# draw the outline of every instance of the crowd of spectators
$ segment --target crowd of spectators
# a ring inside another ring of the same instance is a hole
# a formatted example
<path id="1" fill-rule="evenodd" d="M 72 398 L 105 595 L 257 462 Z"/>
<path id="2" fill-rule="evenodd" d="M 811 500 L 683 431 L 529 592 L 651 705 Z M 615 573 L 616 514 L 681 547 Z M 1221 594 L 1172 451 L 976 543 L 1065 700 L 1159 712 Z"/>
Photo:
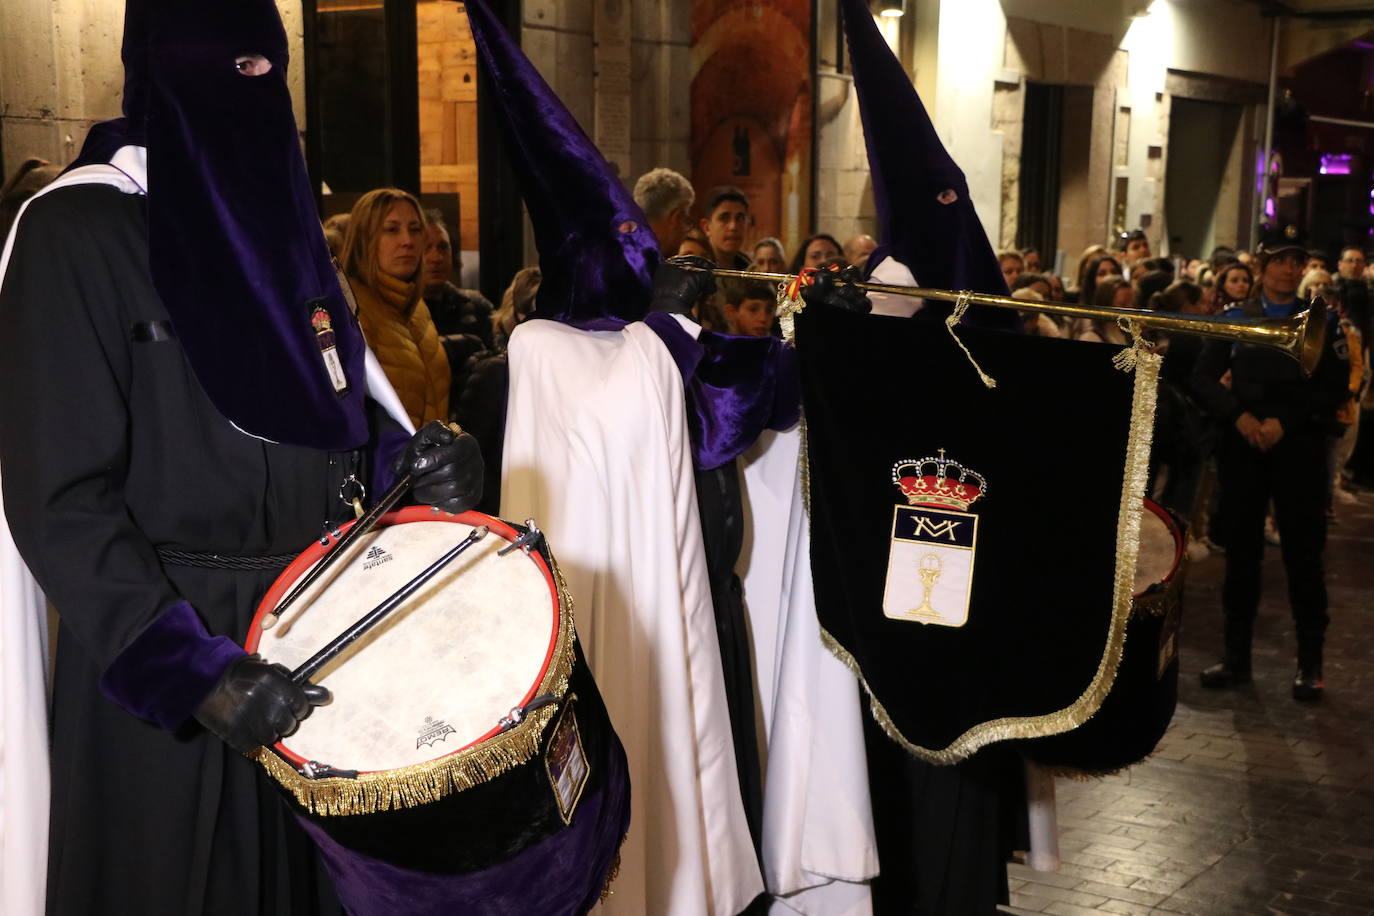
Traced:
<path id="1" fill-rule="evenodd" d="M 1231 343 L 1206 343 L 1191 335 L 1146 332 L 1157 351 L 1164 354 L 1149 492 L 1190 530 L 1190 554 L 1228 553 L 1226 658 L 1202 677 L 1206 686 L 1229 686 L 1249 680 L 1248 641 L 1263 539 L 1282 548 L 1303 658 L 1293 692 L 1305 700 L 1320 697 L 1320 633 L 1325 625 L 1325 593 L 1320 566 L 1326 530 L 1357 487 L 1374 485 L 1374 423 L 1360 417 L 1374 407 L 1369 377 L 1374 267 L 1360 246 L 1343 247 L 1336 259 L 1278 237 L 1252 252 L 1218 246 L 1207 259 L 1154 257 L 1144 231 L 1123 234 L 1113 250 L 1098 244 L 1083 250 L 1075 269 L 1061 276 L 1033 249 L 1000 251 L 997 257 L 1011 297 L 1024 302 L 1023 329 L 1029 335 L 1122 345 L 1131 343 L 1125 322 L 1095 318 L 1069 318 L 1035 309 L 1036 303 L 1065 302 L 1093 307 L 1249 318 L 1282 317 L 1310 306 L 1328 334 L 1330 356 L 1309 380 L 1281 358 Z M 414 422 L 456 419 L 483 443 L 489 477 L 482 509 L 497 509 L 507 383 L 506 344 L 514 327 L 533 312 L 541 277 L 537 267 L 517 272 L 497 309 L 478 292 L 452 282 L 462 267 L 443 217 L 400 189 L 382 188 L 363 195 L 350 212 L 326 218 L 322 232 L 353 289 L 363 331 Z M 748 195 L 731 185 L 712 189 L 698 202 L 690 181 L 671 169 L 657 168 L 640 177 L 633 191 L 666 256 L 692 255 L 731 269 L 776 274 L 811 268 L 864 268 L 878 242 L 864 233 L 844 241 L 824 232 L 808 236 L 790 252 L 777 237 L 755 237 Z M 757 280 L 721 279 L 716 295 L 699 305 L 696 317 L 706 329 L 737 335 L 777 335 L 775 285 Z M 31 158 L 0 188 L 0 229 L 6 228 L 23 202 L 57 175 L 57 166 Z M 1318 481 L 1310 488 L 1289 485 L 1298 478 Z"/>
<path id="2" fill-rule="evenodd" d="M 453 283 L 462 266 L 448 228 L 438 210 L 424 210 L 413 196 L 396 189 L 379 189 L 361 197 L 350 213 L 334 214 L 323 222 L 324 235 L 354 287 L 364 330 L 413 419 L 498 417 L 507 337 L 517 324 L 531 313 L 539 282 L 539 270 L 529 267 L 515 276 L 498 310 L 479 292 Z M 1033 309 L 1036 302 L 1064 302 L 1122 309 L 1148 309 L 1194 315 L 1243 314 L 1245 303 L 1259 299 L 1264 256 L 1218 246 L 1207 259 L 1154 256 L 1144 231 L 1123 234 L 1114 248 L 1091 245 L 1061 277 L 1035 248 L 997 252 L 1010 295 L 1027 303 L 1022 322 L 1026 334 L 1125 345 L 1129 337 L 1117 321 L 1067 318 Z M 777 237 L 755 235 L 749 197 L 736 186 L 714 187 L 699 200 L 689 180 L 670 168 L 656 168 L 640 177 L 632 190 L 666 256 L 690 254 L 729 268 L 776 274 L 808 268 L 864 267 L 878 242 L 864 233 L 845 240 L 820 231 L 790 249 Z M 1322 300 L 1329 329 L 1352 363 L 1348 394 L 1331 422 L 1325 512 L 1334 521 L 1339 504 L 1351 500 L 1351 483 L 1374 484 L 1374 440 L 1360 444 L 1360 412 L 1374 408 L 1366 375 L 1374 269 L 1361 247 L 1346 247 L 1334 261 L 1318 250 L 1303 251 L 1296 297 L 1301 302 Z M 1158 429 L 1161 440 L 1204 433 L 1199 459 L 1205 464 L 1215 431 L 1196 397 L 1190 370 L 1202 348 L 1195 339 L 1156 333 L 1154 343 L 1166 356 L 1165 395 L 1176 430 Z M 778 334 L 773 287 L 759 281 L 721 280 L 716 296 L 700 306 L 696 317 L 708 330 L 741 335 Z M 1224 549 L 1205 508 L 1218 500 L 1207 476 L 1188 471 L 1182 476 L 1202 481 L 1190 500 L 1167 486 L 1169 466 L 1161 467 L 1157 495 L 1167 489 L 1179 504 L 1169 507 L 1196 524 L 1194 551 Z M 57 175 L 58 167 L 34 158 L 23 163 L 0 192 L 0 217 L 10 219 L 25 199 Z M 1267 537 L 1276 543 L 1282 535 L 1271 523 Z"/>

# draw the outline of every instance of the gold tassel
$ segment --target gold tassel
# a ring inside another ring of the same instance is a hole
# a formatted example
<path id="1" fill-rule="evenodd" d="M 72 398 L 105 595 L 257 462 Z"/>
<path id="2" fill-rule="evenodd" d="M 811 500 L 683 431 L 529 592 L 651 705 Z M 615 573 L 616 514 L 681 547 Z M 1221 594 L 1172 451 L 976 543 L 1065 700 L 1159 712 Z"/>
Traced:
<path id="1" fill-rule="evenodd" d="M 986 388 L 991 389 L 996 387 L 997 381 L 983 371 L 967 347 L 956 333 L 955 326 L 962 320 L 970 305 L 970 298 L 973 294 L 969 291 L 961 291 L 951 313 L 944 321 L 948 332 L 955 342 L 963 351 L 966 357 L 977 373 Z"/>
<path id="2" fill-rule="evenodd" d="M 800 294 L 800 285 L 779 283 L 777 291 L 777 314 L 784 341 L 795 346 L 795 318 L 805 309 L 805 303 Z"/>

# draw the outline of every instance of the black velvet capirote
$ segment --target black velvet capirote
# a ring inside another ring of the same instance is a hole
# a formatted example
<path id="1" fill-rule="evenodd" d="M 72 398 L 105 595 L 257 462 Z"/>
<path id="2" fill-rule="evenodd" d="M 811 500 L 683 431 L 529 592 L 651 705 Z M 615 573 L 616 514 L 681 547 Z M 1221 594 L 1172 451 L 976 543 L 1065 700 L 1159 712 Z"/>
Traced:
<path id="1" fill-rule="evenodd" d="M 959 335 L 997 386 L 988 390 L 942 324 L 808 307 L 798 318 L 797 345 L 801 361 L 809 461 L 812 564 L 818 613 L 823 627 L 858 661 L 864 677 L 902 735 L 917 746 L 941 750 L 975 725 L 1005 717 L 1045 716 L 1069 707 L 1086 691 L 1104 655 L 1112 612 L 1118 521 L 1134 379 L 1111 364 L 1118 347 L 962 328 Z M 882 609 L 895 507 L 908 504 L 891 479 L 894 462 L 936 455 L 939 451 L 986 478 L 986 494 L 967 510 L 979 519 L 968 623 L 956 628 L 887 618 Z"/>

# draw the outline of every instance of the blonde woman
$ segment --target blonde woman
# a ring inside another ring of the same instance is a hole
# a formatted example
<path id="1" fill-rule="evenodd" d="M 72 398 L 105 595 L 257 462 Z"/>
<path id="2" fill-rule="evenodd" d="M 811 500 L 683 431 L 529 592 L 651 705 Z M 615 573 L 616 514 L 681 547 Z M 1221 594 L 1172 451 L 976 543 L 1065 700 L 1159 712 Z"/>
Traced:
<path id="1" fill-rule="evenodd" d="M 358 305 L 358 317 L 366 340 L 376 354 L 416 428 L 431 420 L 449 420 L 450 367 L 433 321 L 423 300 L 419 275 L 426 237 L 426 224 L 418 201 L 409 193 L 392 187 L 367 192 L 351 210 L 340 262 L 351 283 Z"/>

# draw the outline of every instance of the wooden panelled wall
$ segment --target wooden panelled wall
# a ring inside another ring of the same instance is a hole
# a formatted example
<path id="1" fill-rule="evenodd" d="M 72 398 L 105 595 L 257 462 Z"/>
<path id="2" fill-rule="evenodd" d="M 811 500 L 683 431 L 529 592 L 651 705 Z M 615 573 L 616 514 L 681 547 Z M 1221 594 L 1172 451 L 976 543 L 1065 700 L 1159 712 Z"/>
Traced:
<path id="1" fill-rule="evenodd" d="M 476 50 L 463 6 L 441 0 L 420 0 L 417 5 L 417 26 L 420 118 L 421 190 L 427 193 L 458 193 L 460 206 L 460 221 L 453 248 L 475 249 L 478 245 L 477 114 L 477 67 Z"/>

